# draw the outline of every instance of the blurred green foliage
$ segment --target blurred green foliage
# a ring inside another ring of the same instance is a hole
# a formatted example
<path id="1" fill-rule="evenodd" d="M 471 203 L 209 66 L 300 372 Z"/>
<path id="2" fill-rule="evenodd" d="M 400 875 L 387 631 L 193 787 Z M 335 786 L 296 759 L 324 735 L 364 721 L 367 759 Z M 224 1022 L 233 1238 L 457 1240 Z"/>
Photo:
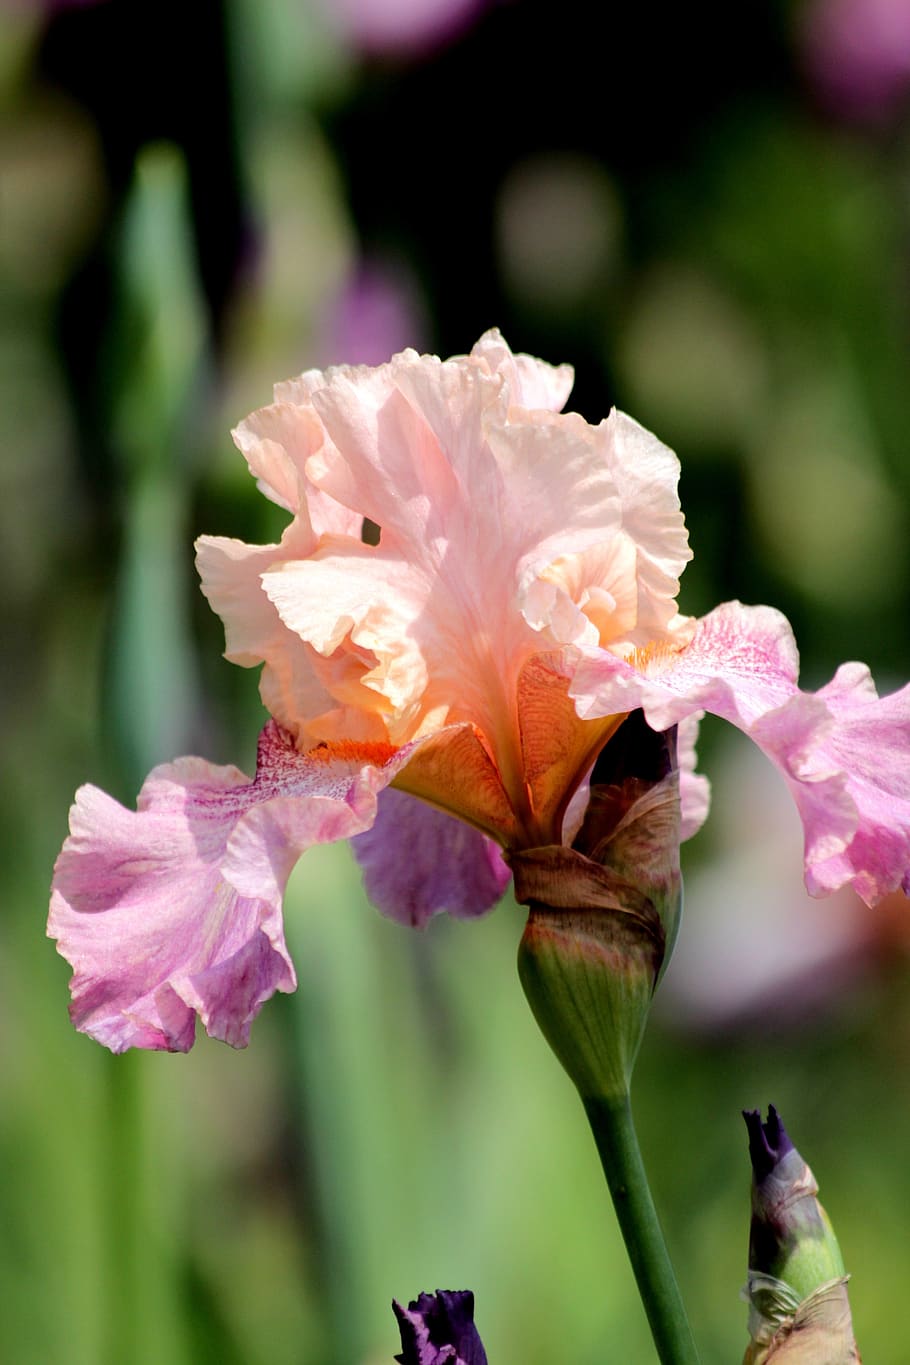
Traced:
<path id="1" fill-rule="evenodd" d="M 443 51 L 366 60 L 310 5 L 203 5 L 226 24 L 230 157 L 235 252 L 216 275 L 194 145 L 164 120 L 126 157 L 100 104 L 61 77 L 55 30 L 72 42 L 117 3 L 58 13 L 11 11 L 0 34 L 0 388 L 6 427 L 0 481 L 3 671 L 0 962 L 0 1359 L 40 1365 L 379 1365 L 396 1349 L 389 1300 L 427 1289 L 473 1287 L 490 1362 L 649 1360 L 651 1346 L 579 1104 L 535 1028 L 514 976 L 521 915 L 511 904 L 477 925 L 436 921 L 420 936 L 384 921 L 367 905 L 347 849 L 308 853 L 290 883 L 286 919 L 300 990 L 267 1006 L 245 1054 L 200 1039 L 190 1056 L 107 1055 L 67 1025 L 65 967 L 42 936 L 48 881 L 75 785 L 95 780 L 130 802 L 147 767 L 185 749 L 251 766 L 261 715 L 254 676 L 220 662 L 221 629 L 195 594 L 191 542 L 199 529 L 261 541 L 278 535 L 282 515 L 258 495 L 226 433 L 286 373 L 360 355 L 330 354 L 333 309 L 361 256 L 391 264 L 410 287 L 428 336 L 391 338 L 458 352 L 496 321 L 515 347 L 579 363 L 578 403 L 595 420 L 616 400 L 678 449 L 695 557 L 682 606 L 698 612 L 729 596 L 776 603 L 795 621 L 808 684 L 823 682 L 844 655 L 867 658 L 886 688 L 910 670 L 907 248 L 910 123 L 857 131 L 820 116 L 795 69 L 799 7 L 768 6 L 750 69 L 678 106 L 663 144 L 636 105 L 613 126 L 655 54 L 632 48 L 616 94 L 593 91 L 586 121 L 545 131 L 520 106 L 471 112 L 491 66 L 501 47 L 540 39 L 539 6 L 497 6 Z M 891 1365 L 907 1360 L 902 1312 L 910 1196 L 910 1016 L 904 919 L 882 933 L 863 976 L 833 977 L 822 1007 L 746 1013 L 707 1035 L 669 1009 L 650 1029 L 635 1078 L 639 1133 L 705 1362 L 736 1360 L 743 1346 L 749 1167 L 737 1110 L 774 1100 L 820 1179 L 848 1262 L 857 1336 L 868 1359 Z M 440 144 L 454 149 L 460 119 L 489 121 L 489 137 L 453 163 L 452 201 L 474 198 L 478 237 L 436 186 L 433 153 L 401 111 L 440 123 Z M 380 192 L 383 174 L 440 207 L 430 232 L 414 206 Z M 686 854 L 693 869 L 717 852 L 710 827 Z M 555 117 L 571 68 L 540 98 Z M 203 105 L 213 74 L 201 61 L 192 98 Z M 578 13 L 564 51 L 585 46 Z"/>

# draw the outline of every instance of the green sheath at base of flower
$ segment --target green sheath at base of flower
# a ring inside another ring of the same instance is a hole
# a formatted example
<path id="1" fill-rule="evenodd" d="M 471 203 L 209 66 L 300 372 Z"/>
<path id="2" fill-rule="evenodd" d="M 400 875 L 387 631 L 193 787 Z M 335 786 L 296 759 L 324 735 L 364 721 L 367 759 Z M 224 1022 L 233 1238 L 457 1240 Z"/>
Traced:
<path id="1" fill-rule="evenodd" d="M 663 934 L 636 915 L 608 908 L 563 909 L 533 902 L 518 954 L 519 977 L 541 1031 L 584 1099 L 598 1097 L 620 1100 L 628 1093 L 632 1071 L 648 1015 L 655 981 L 663 956 Z"/>
<path id="2" fill-rule="evenodd" d="M 843 1259 L 829 1218 L 817 1200 L 818 1186 L 810 1169 L 792 1143 L 773 1105 L 764 1124 L 758 1111 L 745 1112 L 753 1171 L 748 1283 L 743 1294 L 749 1304 L 749 1341 L 742 1365 L 853 1365 L 861 1360 L 854 1339 Z"/>

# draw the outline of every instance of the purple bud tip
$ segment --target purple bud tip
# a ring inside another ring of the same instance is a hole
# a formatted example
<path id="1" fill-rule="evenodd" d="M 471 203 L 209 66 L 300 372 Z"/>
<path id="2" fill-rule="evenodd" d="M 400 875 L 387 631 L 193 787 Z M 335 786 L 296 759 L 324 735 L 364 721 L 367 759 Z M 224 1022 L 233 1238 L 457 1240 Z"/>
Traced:
<path id="1" fill-rule="evenodd" d="M 471 1291 L 438 1291 L 434 1294 L 423 1293 L 405 1309 L 395 1300 L 392 1305 L 401 1333 L 402 1354 L 394 1356 L 399 1365 L 487 1365 L 487 1357 L 473 1321 L 474 1297 Z"/>
<path id="2" fill-rule="evenodd" d="M 769 1104 L 767 1121 L 763 1123 L 760 1110 L 742 1111 L 748 1132 L 750 1157 L 756 1183 L 761 1184 L 770 1174 L 787 1153 L 793 1149 L 793 1145 L 774 1106 Z"/>

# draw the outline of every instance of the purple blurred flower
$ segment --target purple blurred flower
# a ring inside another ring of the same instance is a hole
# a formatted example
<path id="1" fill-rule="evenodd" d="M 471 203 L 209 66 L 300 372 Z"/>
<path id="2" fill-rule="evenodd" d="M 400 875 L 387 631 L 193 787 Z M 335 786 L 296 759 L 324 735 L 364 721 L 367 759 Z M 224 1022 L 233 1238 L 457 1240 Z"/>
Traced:
<path id="1" fill-rule="evenodd" d="M 329 303 L 322 321 L 317 349 L 320 364 L 379 365 L 391 355 L 411 346 L 421 349 L 425 343 L 427 328 L 416 284 L 405 267 L 370 258 L 360 261 Z"/>
<path id="2" fill-rule="evenodd" d="M 487 1356 L 473 1320 L 474 1296 L 471 1291 L 438 1291 L 434 1294 L 423 1293 L 405 1309 L 393 1299 L 393 1310 L 398 1320 L 403 1351 L 394 1358 L 401 1365 L 487 1365 Z"/>

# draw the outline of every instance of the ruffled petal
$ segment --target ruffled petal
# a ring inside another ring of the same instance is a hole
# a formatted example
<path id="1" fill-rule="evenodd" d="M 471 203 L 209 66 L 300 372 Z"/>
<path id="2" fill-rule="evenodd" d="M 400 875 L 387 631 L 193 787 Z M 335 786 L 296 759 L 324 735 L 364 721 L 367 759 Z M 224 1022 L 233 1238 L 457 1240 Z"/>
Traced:
<path id="1" fill-rule="evenodd" d="M 462 919 L 482 915 L 498 902 L 512 876 L 495 844 L 477 830 L 408 794 L 390 788 L 380 798 L 377 817 L 372 827 L 352 840 L 352 848 L 363 871 L 365 888 L 371 901 L 383 914 L 405 925 L 422 926 L 434 915 L 444 910 Z"/>
<path id="2" fill-rule="evenodd" d="M 842 664 L 832 681 L 811 697 L 802 694 L 781 711 L 766 718 L 757 729 L 756 741 L 784 767 L 802 815 L 806 833 L 807 885 L 812 894 L 827 894 L 849 883 L 870 906 L 897 889 L 910 895 L 910 686 L 879 699 L 867 666 L 856 663 Z M 824 705 L 825 715 L 815 724 L 808 704 Z"/>
<path id="3" fill-rule="evenodd" d="M 261 733 L 255 781 L 233 767 L 219 767 L 191 757 L 154 769 L 144 784 L 134 813 L 93 786 L 80 789 L 71 813 L 71 832 L 56 863 L 48 931 L 73 969 L 71 1015 L 76 1026 L 118 1053 L 132 1047 L 186 1051 L 192 1046 L 197 1013 L 209 1035 L 243 1047 L 260 1006 L 276 991 L 292 991 L 297 983 L 282 931 L 281 898 L 288 875 L 302 850 L 312 844 L 346 838 L 365 829 L 376 816 L 376 796 L 409 757 L 386 746 L 324 746 L 301 756 L 289 736 L 271 721 Z"/>
<path id="4" fill-rule="evenodd" d="M 696 748 L 699 726 L 703 713 L 699 711 L 679 721 L 677 737 L 677 753 L 681 812 L 680 817 L 680 840 L 684 842 L 693 837 L 703 825 L 709 812 L 711 799 L 711 786 L 707 777 L 696 772 L 697 757 Z"/>
<path id="5" fill-rule="evenodd" d="M 290 402 L 280 401 L 254 412 L 244 419 L 232 433 L 235 443 L 245 457 L 261 491 L 274 502 L 295 514 L 299 521 L 298 536 L 309 535 L 311 549 L 319 535 L 327 532 L 359 537 L 362 518 L 315 488 L 306 475 L 306 461 L 323 446 L 325 432 L 313 410 Z"/>
<path id="6" fill-rule="evenodd" d="M 305 532 L 296 520 L 287 529 L 279 545 L 249 546 L 235 539 L 203 536 L 197 540 L 197 566 L 204 594 L 225 623 L 226 658 L 247 668 L 263 663 L 259 692 L 268 711 L 304 748 L 320 740 L 335 741 L 339 736 L 359 742 L 389 738 L 382 721 L 357 704 L 359 682 L 371 664 L 345 651 L 326 658 L 284 623 L 263 585 L 272 566 L 293 557 Z"/>
<path id="7" fill-rule="evenodd" d="M 383 365 L 312 370 L 276 388 L 275 403 L 243 421 L 234 435 L 266 492 L 296 515 L 280 546 L 250 549 L 246 558 L 228 542 L 201 541 L 200 560 L 207 595 L 225 619 L 230 656 L 245 664 L 263 658 L 262 698 L 300 742 L 345 733 L 405 744 L 452 725 L 469 724 L 481 733 L 519 820 L 531 828 L 521 753 L 536 747 L 517 711 L 520 671 L 538 653 L 567 645 L 608 645 L 615 652 L 656 639 L 682 640 L 674 598 L 689 549 L 677 495 L 678 464 L 672 451 L 618 412 L 595 428 L 576 414 L 559 412 L 571 388 L 572 370 L 512 353 L 499 333 L 491 330 L 468 355 L 445 361 L 406 350 Z M 379 545 L 363 545 L 358 529 L 364 516 L 381 527 Z M 563 795 L 547 791 L 545 800 L 560 805 Z"/>
<path id="8" fill-rule="evenodd" d="M 570 394 L 574 381 L 574 368 L 566 364 L 554 366 L 524 353 L 513 354 L 498 329 L 487 330 L 472 349 L 470 358 L 484 362 L 492 373 L 501 375 L 506 383 L 511 403 L 529 409 L 541 409 L 557 412 L 562 410 Z"/>
<path id="9" fill-rule="evenodd" d="M 563 538 L 562 546 L 553 546 L 549 563 L 542 558 L 546 545 L 539 547 L 534 579 L 528 581 L 522 605 L 526 616 L 539 630 L 548 627 L 556 643 L 600 644 L 622 654 L 624 648 L 675 637 L 686 627 L 677 614 L 678 579 L 691 555 L 678 495 L 679 462 L 671 450 L 631 418 L 615 410 L 597 428 L 585 428 L 592 452 L 614 492 L 613 521 L 600 514 L 597 536 Z"/>
<path id="10" fill-rule="evenodd" d="M 622 659 L 606 651 L 591 651 L 578 663 L 570 689 L 580 716 L 585 719 L 643 708 L 651 728 L 663 731 L 701 709 L 720 716 L 749 733 L 752 725 L 763 715 L 788 701 L 797 692 L 798 656 L 789 623 L 778 611 L 767 607 L 746 607 L 735 601 L 720 606 L 699 621 L 690 645 L 680 650 L 661 647 L 636 651 L 630 659 Z"/>
<path id="11" fill-rule="evenodd" d="M 357 692 L 347 691 L 346 700 L 359 701 L 361 710 L 384 718 L 392 741 L 409 738 L 415 731 L 415 716 L 424 712 L 428 679 L 425 656 L 413 634 L 412 623 L 423 614 L 430 589 L 429 579 L 401 561 L 388 556 L 384 548 L 327 537 L 317 553 L 306 559 L 277 563 L 262 574 L 262 586 L 288 633 L 311 646 L 317 654 L 327 657 L 344 650 L 362 665 L 357 676 Z M 434 713 L 437 724 L 445 723 L 446 709 Z"/>
<path id="12" fill-rule="evenodd" d="M 790 627 L 781 614 L 767 607 L 746 607 L 736 602 L 723 605 L 698 622 L 691 644 L 681 651 L 641 651 L 631 663 L 599 651 L 581 661 L 570 689 L 582 717 L 597 717 L 641 705 L 652 728 L 663 730 L 702 709 L 723 717 L 748 734 L 782 771 L 798 805 L 804 823 L 806 884 L 814 894 L 826 894 L 848 883 L 870 904 L 896 889 L 910 890 L 910 687 L 879 700 L 866 667 L 858 664 L 844 664 L 830 684 L 813 694 L 798 689 L 798 656 Z"/>
<path id="13" fill-rule="evenodd" d="M 376 371 L 329 371 L 311 398 L 328 434 L 323 446 L 307 463 L 307 475 L 331 497 L 366 514 L 383 528 L 379 547 L 365 549 L 341 538 L 326 540 L 305 565 L 279 565 L 265 586 L 286 623 L 322 648 L 346 639 L 377 654 L 382 664 L 367 685 L 387 700 L 396 727 L 391 734 L 396 742 L 425 731 L 429 716 L 435 725 L 468 721 L 480 727 L 504 768 L 512 766 L 517 741 L 514 694 L 519 670 L 541 645 L 538 623 L 520 611 L 524 583 L 564 550 L 596 544 L 620 524 L 620 510 L 614 483 L 599 449 L 597 433 L 578 416 L 528 410 L 511 402 L 503 372 L 470 358 L 444 362 L 407 351 Z"/>

